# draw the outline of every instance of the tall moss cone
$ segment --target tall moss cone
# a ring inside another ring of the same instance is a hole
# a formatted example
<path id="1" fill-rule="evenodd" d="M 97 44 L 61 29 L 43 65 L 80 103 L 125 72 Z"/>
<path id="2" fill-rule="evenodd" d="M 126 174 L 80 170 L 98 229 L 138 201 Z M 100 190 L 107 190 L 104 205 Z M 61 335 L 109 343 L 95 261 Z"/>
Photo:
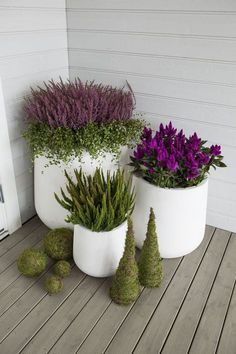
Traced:
<path id="1" fill-rule="evenodd" d="M 128 221 L 128 228 L 126 236 L 125 248 L 124 253 L 121 259 L 117 270 L 112 282 L 110 293 L 112 300 L 118 304 L 127 305 L 135 301 L 138 296 L 140 292 L 140 286 L 138 278 L 138 267 L 135 258 L 135 242 L 132 222 L 130 218 Z"/>
<path id="2" fill-rule="evenodd" d="M 145 287 L 151 288 L 155 287 L 159 287 L 163 278 L 163 274 L 161 261 L 157 237 L 155 219 L 155 215 L 153 210 L 151 207 L 150 212 L 148 226 L 145 240 L 142 248 L 140 257 L 138 265 L 139 267 L 139 280 L 141 284 Z"/>

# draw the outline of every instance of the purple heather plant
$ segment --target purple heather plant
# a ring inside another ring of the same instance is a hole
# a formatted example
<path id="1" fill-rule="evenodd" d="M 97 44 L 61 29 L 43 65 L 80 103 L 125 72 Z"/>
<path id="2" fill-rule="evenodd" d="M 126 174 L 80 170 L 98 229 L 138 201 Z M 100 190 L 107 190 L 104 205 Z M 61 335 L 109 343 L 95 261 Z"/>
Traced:
<path id="1" fill-rule="evenodd" d="M 100 123 L 110 123 L 116 121 L 126 121 L 131 118 L 134 108 L 134 96 L 131 88 L 127 82 L 128 90 L 121 88 L 115 88 L 109 85 L 105 86 L 101 84 L 97 84 L 93 82 L 83 82 L 78 78 L 73 81 L 63 82 L 61 78 L 58 83 L 52 80 L 48 83 L 44 83 L 44 88 L 31 89 L 31 96 L 25 99 L 25 109 L 29 122 L 36 122 L 45 123 L 54 128 L 62 127 L 69 128 L 76 130 L 91 122 Z"/>
<path id="2" fill-rule="evenodd" d="M 198 137 L 196 133 L 188 138 L 184 135 L 183 130 L 177 131 L 171 122 L 164 127 L 162 123 L 155 133 L 149 128 L 144 128 L 141 143 L 137 145 L 136 149 L 131 157 L 131 164 L 134 168 L 134 172 L 152 184 L 165 188 L 172 188 L 196 186 L 204 180 L 207 176 L 211 167 L 227 167 L 222 161 L 221 148 L 219 145 L 213 145 L 209 148 L 204 145 L 208 142 Z"/>

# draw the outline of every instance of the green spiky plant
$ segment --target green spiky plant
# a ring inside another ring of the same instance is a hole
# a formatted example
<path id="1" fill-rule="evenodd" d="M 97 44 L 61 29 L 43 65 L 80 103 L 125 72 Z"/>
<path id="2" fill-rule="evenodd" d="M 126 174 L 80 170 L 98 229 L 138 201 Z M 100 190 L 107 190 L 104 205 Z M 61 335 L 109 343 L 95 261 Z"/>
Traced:
<path id="1" fill-rule="evenodd" d="M 163 278 L 163 274 L 161 260 L 158 243 L 156 230 L 155 217 L 154 213 L 153 208 L 150 208 L 150 212 L 148 226 L 145 240 L 142 248 L 140 257 L 138 265 L 139 267 L 139 280 L 141 285 L 148 288 L 159 287 Z"/>
<path id="2" fill-rule="evenodd" d="M 68 210 L 70 214 L 67 217 L 66 221 L 75 224 L 81 225 L 93 231 L 99 232 L 102 231 L 109 231 L 122 224 L 133 211 L 135 195 L 132 186 L 132 182 L 131 175 L 126 182 L 124 171 L 119 169 L 111 175 L 108 171 L 106 177 L 101 169 L 97 169 L 93 176 L 88 176 L 82 172 L 82 169 L 78 170 L 74 170 L 75 176 L 75 183 L 65 170 L 65 175 L 68 183 L 66 187 L 68 195 L 61 189 L 61 192 L 63 199 L 60 199 L 56 193 L 55 195 L 56 199 L 62 207 Z"/>
<path id="3" fill-rule="evenodd" d="M 127 305 L 131 303 L 136 300 L 140 292 L 140 286 L 138 276 L 138 266 L 135 257 L 135 241 L 132 222 L 130 218 L 128 220 L 128 228 L 126 236 L 125 248 L 124 253 L 119 263 L 119 265 L 115 275 L 113 279 L 112 284 L 110 291 L 110 295 L 113 301 L 119 304 L 123 305 Z"/>

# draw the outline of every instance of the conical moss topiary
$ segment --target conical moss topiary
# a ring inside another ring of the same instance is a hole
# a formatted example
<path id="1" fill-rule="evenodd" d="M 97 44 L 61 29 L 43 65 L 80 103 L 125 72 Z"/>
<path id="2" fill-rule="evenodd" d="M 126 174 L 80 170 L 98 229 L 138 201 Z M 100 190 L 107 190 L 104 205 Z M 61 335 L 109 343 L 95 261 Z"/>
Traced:
<path id="1" fill-rule="evenodd" d="M 69 276 L 71 272 L 71 267 L 70 263 L 64 260 L 59 260 L 53 267 L 53 273 L 58 276 L 63 278 Z"/>
<path id="2" fill-rule="evenodd" d="M 48 277 L 45 282 L 45 287 L 47 291 L 50 295 L 55 294 L 56 294 L 62 291 L 64 286 L 63 283 L 62 279 L 59 276 L 53 275 L 49 277 Z"/>
<path id="3" fill-rule="evenodd" d="M 17 260 L 17 264 L 19 272 L 28 277 L 34 277 L 39 275 L 45 270 L 47 263 L 47 256 L 43 251 L 36 249 L 30 248 L 25 250 L 24 250 Z"/>
<path id="4" fill-rule="evenodd" d="M 112 282 L 110 293 L 112 300 L 118 304 L 127 305 L 131 303 L 136 300 L 140 292 L 140 286 L 138 278 L 138 267 L 135 258 L 135 242 L 132 222 L 131 219 L 128 219 L 128 228 L 126 236 L 125 248 L 124 253 L 121 259 L 117 270 Z"/>
<path id="5" fill-rule="evenodd" d="M 139 280 L 141 285 L 148 288 L 159 287 L 163 278 L 163 274 L 161 261 L 156 232 L 155 216 L 154 212 L 152 208 L 150 208 L 150 212 L 148 226 L 145 240 L 142 248 L 140 257 L 138 265 L 139 267 Z"/>
<path id="6" fill-rule="evenodd" d="M 44 245 L 45 251 L 49 257 L 50 257 L 57 260 L 64 260 L 72 258 L 73 254 L 73 232 L 69 229 L 63 228 L 60 228 L 52 230 L 44 237 Z"/>

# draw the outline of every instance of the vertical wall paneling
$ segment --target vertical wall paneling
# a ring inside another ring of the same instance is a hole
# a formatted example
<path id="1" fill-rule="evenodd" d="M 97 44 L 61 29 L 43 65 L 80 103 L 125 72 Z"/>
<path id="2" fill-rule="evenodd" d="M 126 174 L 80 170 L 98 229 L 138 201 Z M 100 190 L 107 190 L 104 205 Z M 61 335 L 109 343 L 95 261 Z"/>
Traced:
<path id="1" fill-rule="evenodd" d="M 21 226 L 21 221 L 19 205 L 14 172 L 11 149 L 6 116 L 4 99 L 2 89 L 1 78 L 0 81 L 0 174 L 1 196 L 0 211 L 1 215 L 1 222 L 6 221 L 0 228 L 4 228 L 8 234 L 8 232 L 12 233 Z"/>
<path id="2" fill-rule="evenodd" d="M 220 169 L 212 173 L 210 181 L 208 213 L 208 223 L 212 225 L 236 232 L 236 83 L 236 2 L 220 0 L 216 1 L 160 0 L 112 0 L 86 0 L 67 0 L 67 16 L 70 78 L 79 75 L 83 80 L 92 79 L 121 86 L 127 78 L 135 91 L 137 100 L 137 110 L 146 112 L 146 117 L 155 128 L 162 121 L 166 123 L 171 119 L 178 128 L 183 127 L 189 133 L 196 130 L 211 143 L 222 144 L 225 160 L 228 165 L 228 169 Z"/>
<path id="3" fill-rule="evenodd" d="M 28 149 L 22 137 L 22 132 L 24 129 L 23 97 L 29 93 L 29 87 L 41 84 L 45 80 L 62 77 L 68 79 L 68 64 L 67 33 L 65 0 L 42 0 L 38 2 L 30 0 L 2 0 L 0 3 L 0 41 L 1 45 L 0 58 L 0 74 L 2 81 L 10 140 L 17 191 L 22 222 L 26 221 L 35 214 L 33 195 L 33 175 L 31 171 L 31 163 Z"/>

